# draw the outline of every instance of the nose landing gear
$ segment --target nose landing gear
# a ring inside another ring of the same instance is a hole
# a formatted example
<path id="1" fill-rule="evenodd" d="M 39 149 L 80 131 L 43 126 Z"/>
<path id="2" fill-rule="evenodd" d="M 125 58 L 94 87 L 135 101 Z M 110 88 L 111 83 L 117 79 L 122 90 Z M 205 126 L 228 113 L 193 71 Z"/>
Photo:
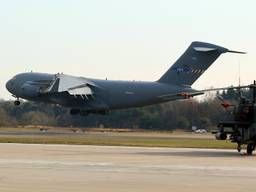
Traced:
<path id="1" fill-rule="evenodd" d="M 19 106 L 21 102 L 17 99 L 17 100 L 14 101 L 14 105 L 16 106 Z"/>
<path id="2" fill-rule="evenodd" d="M 12 97 L 13 97 L 17 100 L 14 101 L 14 105 L 17 106 L 19 106 L 21 103 L 19 99 L 20 98 L 15 95 L 12 95 Z"/>

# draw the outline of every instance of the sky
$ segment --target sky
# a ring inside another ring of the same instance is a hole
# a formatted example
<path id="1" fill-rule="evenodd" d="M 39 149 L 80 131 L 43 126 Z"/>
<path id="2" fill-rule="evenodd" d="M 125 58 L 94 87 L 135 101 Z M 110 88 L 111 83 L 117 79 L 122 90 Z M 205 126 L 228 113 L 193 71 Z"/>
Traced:
<path id="1" fill-rule="evenodd" d="M 238 85 L 240 64 L 240 75 L 242 84 L 250 84 L 256 77 L 256 19 L 256 0 L 195 0 L 191 1 L 185 0 L 74 0 L 0 0 L 0 98 L 11 99 L 11 94 L 5 89 L 5 82 L 16 74 L 29 71 L 55 73 L 62 72 L 66 74 L 104 79 L 123 80 L 133 80 L 156 81 L 168 69 L 185 50 L 192 41 L 204 41 L 220 45 L 230 49 L 249 52 L 245 55 L 223 54 L 197 81 L 192 87 L 198 89 Z"/>

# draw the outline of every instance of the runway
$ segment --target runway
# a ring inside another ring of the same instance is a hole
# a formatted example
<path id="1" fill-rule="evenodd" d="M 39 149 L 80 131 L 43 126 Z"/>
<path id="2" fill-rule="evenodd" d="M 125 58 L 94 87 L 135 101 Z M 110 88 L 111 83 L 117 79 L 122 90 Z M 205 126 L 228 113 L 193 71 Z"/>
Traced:
<path id="1" fill-rule="evenodd" d="M 145 191 L 149 192 L 162 191 L 212 191 L 254 191 L 256 176 L 256 156 L 246 156 L 240 155 L 234 150 L 188 149 L 129 147 L 62 145 L 11 144 L 0 144 L 0 191 L 9 192 L 54 192 L 87 191 L 91 192 L 98 191 L 112 191 L 125 192 L 136 191 L 140 192 Z"/>

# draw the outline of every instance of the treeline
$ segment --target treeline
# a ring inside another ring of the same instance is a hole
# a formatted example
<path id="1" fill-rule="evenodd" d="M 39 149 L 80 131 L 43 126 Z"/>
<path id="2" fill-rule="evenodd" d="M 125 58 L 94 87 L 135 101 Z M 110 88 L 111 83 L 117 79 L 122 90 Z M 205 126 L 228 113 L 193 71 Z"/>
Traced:
<path id="1" fill-rule="evenodd" d="M 200 102 L 193 100 L 187 101 L 179 101 L 166 103 L 164 104 L 141 108 L 113 111 L 105 116 L 99 115 L 79 116 L 71 116 L 68 110 L 59 106 L 42 104 L 31 102 L 25 102 L 20 106 L 14 106 L 12 102 L 2 101 L 0 103 L 0 126 L 34 125 L 60 126 L 75 127 L 100 127 L 123 128 L 132 128 L 153 129 L 170 130 L 178 128 L 191 129 L 191 126 L 195 126 L 204 128 L 207 127 L 214 126 L 222 115 L 224 111 L 220 106 L 218 100 L 213 100 Z"/>
<path id="2" fill-rule="evenodd" d="M 112 111 L 106 116 L 99 115 L 79 116 L 72 116 L 69 114 L 69 110 L 59 106 L 32 102 L 24 102 L 18 107 L 13 105 L 13 102 L 1 100 L 0 103 L 0 126 L 37 125 L 53 126 L 76 127 L 96 127 L 119 128 L 135 128 L 161 130 L 186 129 L 190 130 L 193 125 L 199 128 L 208 128 L 216 126 L 217 122 L 225 116 L 226 114 L 225 110 L 220 106 L 220 101 L 215 97 L 199 101 L 192 99 L 184 101 L 175 101 L 157 105 L 141 108 L 113 111 Z M 236 99 L 238 94 L 233 90 L 229 90 L 220 94 L 226 99 Z"/>

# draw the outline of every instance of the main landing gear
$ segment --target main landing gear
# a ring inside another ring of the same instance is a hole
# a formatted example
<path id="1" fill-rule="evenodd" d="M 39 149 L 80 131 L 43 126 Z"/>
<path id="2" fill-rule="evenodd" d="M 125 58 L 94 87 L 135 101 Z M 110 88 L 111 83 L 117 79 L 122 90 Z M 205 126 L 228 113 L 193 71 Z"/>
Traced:
<path id="1" fill-rule="evenodd" d="M 91 110 L 89 110 L 85 111 L 87 110 L 82 110 L 73 108 L 73 109 L 70 110 L 70 115 L 74 115 L 89 116 L 87 115 L 92 114 L 107 115 L 108 113 L 108 111 L 104 110 L 95 110 L 97 111 Z"/>
<path id="2" fill-rule="evenodd" d="M 70 115 L 76 115 L 80 114 L 80 110 L 78 109 L 71 109 L 70 111 Z"/>

